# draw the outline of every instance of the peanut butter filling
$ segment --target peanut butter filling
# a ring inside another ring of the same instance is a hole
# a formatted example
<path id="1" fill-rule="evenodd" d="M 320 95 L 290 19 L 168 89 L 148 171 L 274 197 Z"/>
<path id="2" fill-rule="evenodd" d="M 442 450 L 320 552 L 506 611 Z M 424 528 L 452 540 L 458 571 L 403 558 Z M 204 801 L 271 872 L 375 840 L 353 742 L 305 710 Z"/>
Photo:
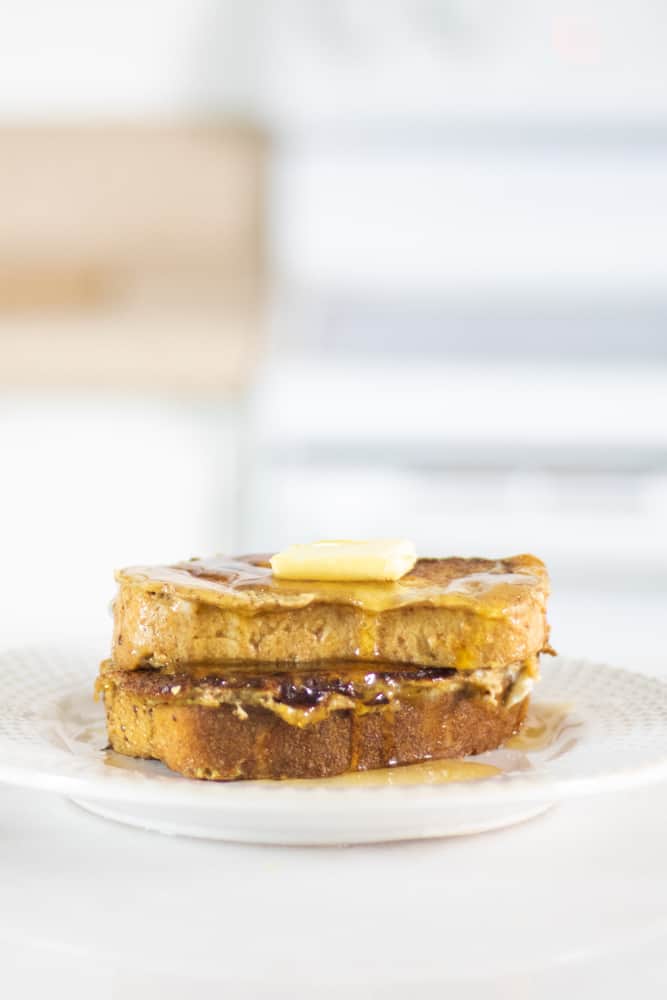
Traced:
<path id="1" fill-rule="evenodd" d="M 396 664 L 360 665 L 354 661 L 336 664 L 307 664 L 300 668 L 286 670 L 278 664 L 253 664 L 250 671 L 247 664 L 201 665 L 174 674 L 163 674 L 153 669 L 142 669 L 130 672 L 116 670 L 111 661 L 104 661 L 95 687 L 98 694 L 120 687 L 146 700 L 147 704 L 193 705 L 213 708 L 225 705 L 233 705 L 238 717 L 242 719 L 250 707 L 269 710 L 291 725 L 302 727 L 321 721 L 334 712 L 352 710 L 358 714 L 397 707 L 400 703 L 444 693 L 465 697 L 481 698 L 495 705 L 502 704 L 510 707 L 529 695 L 537 670 L 536 658 L 501 669 L 482 669 L 463 672 L 450 668 L 430 668 Z"/>

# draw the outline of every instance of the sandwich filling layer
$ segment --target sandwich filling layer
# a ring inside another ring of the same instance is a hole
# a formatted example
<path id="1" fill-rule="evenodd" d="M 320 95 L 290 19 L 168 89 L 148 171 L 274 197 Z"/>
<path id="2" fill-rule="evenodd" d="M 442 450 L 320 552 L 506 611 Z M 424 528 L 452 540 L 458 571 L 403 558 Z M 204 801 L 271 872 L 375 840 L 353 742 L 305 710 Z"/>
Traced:
<path id="1" fill-rule="evenodd" d="M 532 659 L 502 669 L 461 671 L 450 668 L 415 667 L 409 664 L 379 664 L 364 668 L 354 661 L 335 664 L 310 664 L 286 670 L 284 664 L 234 664 L 202 664 L 168 675 L 148 668 L 129 672 L 116 669 L 111 661 L 104 661 L 97 684 L 98 693 L 112 692 L 119 689 L 137 696 L 152 705 L 193 705 L 212 708 L 230 704 L 241 720 L 249 707 L 267 709 L 289 724 L 301 728 L 323 720 L 335 712 L 352 710 L 356 714 L 363 714 L 446 693 L 459 697 L 482 699 L 489 704 L 509 708 L 529 695 L 537 673 L 536 662 Z"/>

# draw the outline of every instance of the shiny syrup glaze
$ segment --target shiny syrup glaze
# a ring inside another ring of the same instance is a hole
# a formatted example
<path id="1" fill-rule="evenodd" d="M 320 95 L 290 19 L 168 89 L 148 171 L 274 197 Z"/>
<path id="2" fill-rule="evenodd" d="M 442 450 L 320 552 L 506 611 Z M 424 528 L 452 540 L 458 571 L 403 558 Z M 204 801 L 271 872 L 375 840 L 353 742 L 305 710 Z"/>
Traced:
<path id="1" fill-rule="evenodd" d="M 421 762 L 409 765 L 371 770 L 351 772 L 327 778 L 307 779 L 285 779 L 280 782 L 281 786 L 308 787 L 378 787 L 426 785 L 436 785 L 454 782 L 473 781 L 500 775 L 503 771 L 495 766 L 462 759 L 447 759 Z M 133 758 L 125 757 L 111 750 L 106 750 L 103 763 L 109 767 L 132 772 L 137 770 L 137 761 Z"/>
<path id="2" fill-rule="evenodd" d="M 582 723 L 573 716 L 571 705 L 564 703 L 552 703 L 532 702 L 527 716 L 520 730 L 505 743 L 506 748 L 528 752 L 537 752 L 547 750 L 567 735 L 573 739 L 575 730 L 579 729 Z"/>
<path id="3" fill-rule="evenodd" d="M 435 785 L 454 782 L 473 781 L 500 775 L 503 771 L 495 766 L 462 759 L 444 759 L 427 761 L 414 764 L 370 770 L 350 772 L 324 779 L 292 779 L 282 782 L 286 785 L 330 787 L 376 787 L 422 785 Z"/>
<path id="4" fill-rule="evenodd" d="M 512 560 L 450 559 L 436 560 L 420 559 L 412 571 L 396 582 L 362 582 L 294 581 L 277 578 L 272 574 L 267 554 L 235 558 L 223 556 L 192 560 L 170 566 L 137 566 L 118 572 L 118 579 L 141 587 L 169 592 L 186 599 L 227 606 L 246 611 L 304 607 L 312 603 L 352 604 L 374 614 L 410 605 L 423 605 L 470 608 L 489 617 L 501 617 L 528 596 L 534 599 L 536 591 L 542 592 L 545 600 L 548 587 L 543 564 L 533 556 L 516 556 Z M 369 622 L 368 647 L 373 643 L 372 626 Z"/>

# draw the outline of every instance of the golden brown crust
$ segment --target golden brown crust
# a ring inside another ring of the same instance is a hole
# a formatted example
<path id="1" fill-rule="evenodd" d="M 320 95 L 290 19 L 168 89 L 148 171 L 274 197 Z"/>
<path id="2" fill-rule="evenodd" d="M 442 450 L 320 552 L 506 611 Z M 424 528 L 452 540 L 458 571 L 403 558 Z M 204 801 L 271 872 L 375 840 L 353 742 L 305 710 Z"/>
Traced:
<path id="1" fill-rule="evenodd" d="M 187 777 L 221 780 L 273 778 L 325 777 L 356 770 L 365 770 L 432 759 L 456 758 L 496 748 L 518 729 L 526 713 L 528 697 L 510 707 L 457 691 L 425 691 L 408 700 L 362 712 L 351 709 L 335 711 L 321 721 L 305 727 L 291 725 L 268 709 L 250 706 L 241 713 L 231 704 L 208 707 L 146 697 L 133 685 L 124 686 L 122 677 L 105 687 L 104 695 L 111 748 L 125 755 L 157 759 Z"/>
<path id="2" fill-rule="evenodd" d="M 117 668 L 130 670 L 150 665 L 172 673 L 191 663 L 235 660 L 248 661 L 302 662 L 356 658 L 462 669 L 497 668 L 532 657 L 547 647 L 546 600 L 548 593 L 548 578 L 543 564 L 533 556 L 519 556 L 504 560 L 422 559 L 388 596 L 386 610 L 371 611 L 348 600 L 345 591 L 323 585 L 278 586 L 274 580 L 230 591 L 222 572 L 216 578 L 207 561 L 142 571 L 124 571 L 119 574 L 119 593 L 114 606 L 113 660 Z M 239 565 L 263 567 L 266 557 L 245 557 Z M 210 585 L 219 588 L 214 593 L 202 588 Z"/>

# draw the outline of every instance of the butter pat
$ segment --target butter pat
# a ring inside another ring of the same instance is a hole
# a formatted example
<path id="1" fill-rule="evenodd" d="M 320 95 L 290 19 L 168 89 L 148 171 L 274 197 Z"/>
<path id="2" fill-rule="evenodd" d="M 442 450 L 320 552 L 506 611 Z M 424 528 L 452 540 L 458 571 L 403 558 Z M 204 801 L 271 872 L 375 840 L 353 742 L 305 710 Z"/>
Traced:
<path id="1" fill-rule="evenodd" d="M 411 541 L 402 539 L 382 539 L 367 541 L 321 541 L 310 544 L 293 545 L 272 557 L 271 568 L 276 577 L 293 580 L 350 581 L 367 581 L 388 582 L 398 580 L 413 568 L 417 559 L 415 547 Z"/>

